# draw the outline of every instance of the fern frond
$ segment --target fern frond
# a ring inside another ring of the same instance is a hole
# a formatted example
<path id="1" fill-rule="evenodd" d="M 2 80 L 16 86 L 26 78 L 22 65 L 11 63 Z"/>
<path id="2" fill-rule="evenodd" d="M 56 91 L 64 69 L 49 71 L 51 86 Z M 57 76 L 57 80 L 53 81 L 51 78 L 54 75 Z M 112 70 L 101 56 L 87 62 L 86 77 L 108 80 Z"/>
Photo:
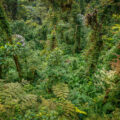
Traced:
<path id="1" fill-rule="evenodd" d="M 27 94 L 23 89 L 22 85 L 19 83 L 9 83 L 5 84 L 5 85 L 1 87 L 0 94 L 1 103 L 6 107 L 9 107 L 11 109 L 15 109 L 13 108 L 17 106 L 16 105 L 20 107 L 21 110 L 28 109 L 26 108 L 31 107 L 36 104 L 37 104 L 37 96 L 35 95 Z"/>
<path id="2" fill-rule="evenodd" d="M 63 101 L 58 102 L 58 106 L 61 106 L 63 111 L 64 111 L 64 116 L 70 120 L 78 120 L 78 118 L 77 113 L 75 109 L 75 105 L 70 102 L 71 101 L 65 100 L 61 100 Z"/>
<path id="3" fill-rule="evenodd" d="M 53 87 L 53 92 L 56 96 L 57 97 L 62 99 L 66 99 L 68 97 L 69 91 L 68 85 L 63 83 L 60 83 L 54 86 Z"/>

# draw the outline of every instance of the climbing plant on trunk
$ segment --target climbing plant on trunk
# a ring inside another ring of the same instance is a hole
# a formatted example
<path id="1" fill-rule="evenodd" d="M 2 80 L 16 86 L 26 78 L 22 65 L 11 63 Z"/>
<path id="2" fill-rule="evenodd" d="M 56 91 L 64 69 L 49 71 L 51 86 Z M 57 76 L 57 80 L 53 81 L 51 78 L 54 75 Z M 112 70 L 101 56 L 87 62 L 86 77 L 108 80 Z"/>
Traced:
<path id="1" fill-rule="evenodd" d="M 98 60 L 100 53 L 103 43 L 101 34 L 102 28 L 102 26 L 99 22 L 97 17 L 97 13 L 96 9 L 93 13 L 89 14 L 86 15 L 86 22 L 87 26 L 88 26 L 90 27 L 92 31 L 91 30 L 91 34 L 89 38 L 89 45 L 88 43 L 89 48 L 86 55 L 87 55 L 88 61 L 88 65 L 89 63 L 88 67 L 88 71 L 91 75 L 92 74 L 95 72 Z"/>

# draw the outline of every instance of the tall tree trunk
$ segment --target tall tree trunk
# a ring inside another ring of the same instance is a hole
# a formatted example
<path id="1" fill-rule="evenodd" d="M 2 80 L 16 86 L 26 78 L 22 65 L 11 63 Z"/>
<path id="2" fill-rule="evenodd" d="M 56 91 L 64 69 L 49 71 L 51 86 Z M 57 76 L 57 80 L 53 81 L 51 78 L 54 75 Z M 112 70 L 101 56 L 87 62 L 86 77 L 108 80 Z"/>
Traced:
<path id="1" fill-rule="evenodd" d="M 13 57 L 16 67 L 18 74 L 20 79 L 22 79 L 22 74 L 19 61 L 18 58 L 18 56 L 17 55 L 13 55 Z"/>
<path id="2" fill-rule="evenodd" d="M 18 0 L 15 0 L 13 4 L 12 14 L 12 18 L 15 20 L 17 16 L 17 10 L 18 4 Z"/>
<path id="3" fill-rule="evenodd" d="M 91 27 L 92 31 L 90 38 L 90 41 L 88 53 L 87 55 L 89 63 L 88 66 L 88 73 L 90 73 L 92 75 L 96 70 L 97 65 L 100 53 L 101 53 L 101 49 L 103 45 L 102 36 L 101 37 L 102 30 L 102 26 L 99 22 L 97 18 L 97 12 L 96 10 L 92 13 L 87 15 L 86 17 L 86 21 L 87 25 Z M 89 58 L 88 56 L 89 54 Z"/>
<path id="4" fill-rule="evenodd" d="M 73 53 L 79 53 L 81 50 L 81 44 L 80 46 L 81 38 L 81 27 L 77 24 L 76 26 L 74 38 L 75 39 L 74 46 Z"/>

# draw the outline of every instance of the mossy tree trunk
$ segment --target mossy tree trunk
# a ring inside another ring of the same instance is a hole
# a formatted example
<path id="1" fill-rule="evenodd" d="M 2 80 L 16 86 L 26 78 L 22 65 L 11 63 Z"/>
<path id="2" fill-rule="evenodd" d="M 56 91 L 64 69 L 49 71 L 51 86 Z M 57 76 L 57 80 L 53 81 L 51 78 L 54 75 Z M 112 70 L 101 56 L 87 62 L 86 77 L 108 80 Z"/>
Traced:
<path id="1" fill-rule="evenodd" d="M 4 5 L 7 12 L 8 14 L 9 12 L 9 16 L 12 17 L 10 18 L 14 20 L 17 19 L 18 7 L 18 0 L 4 0 L 3 2 L 3 6 Z"/>
<path id="2" fill-rule="evenodd" d="M 84 14 L 85 12 L 85 0 L 80 0 L 80 2 L 81 14 Z"/>
<path id="3" fill-rule="evenodd" d="M 18 0 L 15 0 L 13 4 L 12 17 L 15 21 L 17 14 L 18 3 Z"/>
<path id="4" fill-rule="evenodd" d="M 102 30 L 102 26 L 99 22 L 97 18 L 97 11 L 95 10 L 92 14 L 88 14 L 86 17 L 86 21 L 87 25 L 91 28 L 92 32 L 91 32 L 89 47 L 87 55 L 88 61 L 88 74 L 89 72 L 91 76 L 95 71 L 97 66 L 97 65 L 100 53 L 101 53 L 101 49 L 103 45 L 102 37 L 101 34 Z"/>
<path id="5" fill-rule="evenodd" d="M 75 33 L 75 37 L 74 35 L 75 40 L 74 45 L 73 53 L 79 53 L 80 52 L 82 48 L 81 47 L 81 26 L 77 24 L 76 26 Z"/>

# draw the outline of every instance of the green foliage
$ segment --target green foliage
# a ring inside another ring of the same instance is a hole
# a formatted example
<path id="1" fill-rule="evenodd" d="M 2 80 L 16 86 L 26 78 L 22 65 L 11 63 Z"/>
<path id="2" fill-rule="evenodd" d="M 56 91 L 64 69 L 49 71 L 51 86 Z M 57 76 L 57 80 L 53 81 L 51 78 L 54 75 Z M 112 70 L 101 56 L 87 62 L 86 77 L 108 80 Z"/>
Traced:
<path id="1" fill-rule="evenodd" d="M 120 4 L 119 0 L 4 0 L 2 3 L 0 0 L 0 120 L 120 120 L 120 80 L 120 37 L 120 18 L 119 13 Z M 8 17 L 8 19 L 5 14 L 5 9 Z"/>
<path id="2" fill-rule="evenodd" d="M 68 86 L 65 84 L 63 83 L 59 84 L 59 83 L 55 86 L 53 86 L 53 91 L 55 95 L 59 98 L 64 99 L 68 97 L 69 91 Z"/>
<path id="3" fill-rule="evenodd" d="M 4 106 L 3 108 L 4 110 L 0 117 L 3 119 L 6 118 L 8 120 L 10 118 L 14 117 L 17 112 L 21 114 L 25 111 L 24 110 L 28 109 L 29 108 L 33 108 L 34 105 L 34 108 L 37 103 L 37 97 L 35 95 L 29 94 L 28 94 L 24 91 L 22 86 L 18 83 L 8 83 L 6 84 L 2 86 L 1 85 L 0 92 L 0 102 L 2 106 Z"/>

